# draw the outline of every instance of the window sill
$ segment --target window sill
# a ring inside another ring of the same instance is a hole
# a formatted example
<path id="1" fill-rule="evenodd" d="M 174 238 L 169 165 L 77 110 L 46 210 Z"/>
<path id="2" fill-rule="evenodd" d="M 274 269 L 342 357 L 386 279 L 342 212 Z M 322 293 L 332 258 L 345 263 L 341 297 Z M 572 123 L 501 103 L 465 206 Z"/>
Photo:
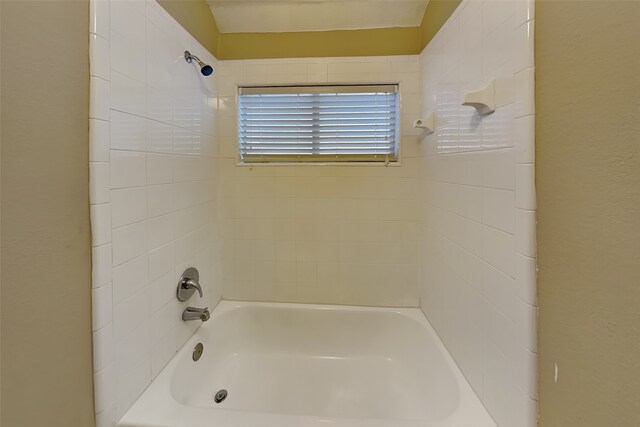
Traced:
<path id="1" fill-rule="evenodd" d="M 383 162 L 262 162 L 250 163 L 238 162 L 234 165 L 237 167 L 258 167 L 281 166 L 351 166 L 349 167 L 358 166 L 362 166 L 395 167 L 402 167 L 401 160 L 387 163 Z"/>

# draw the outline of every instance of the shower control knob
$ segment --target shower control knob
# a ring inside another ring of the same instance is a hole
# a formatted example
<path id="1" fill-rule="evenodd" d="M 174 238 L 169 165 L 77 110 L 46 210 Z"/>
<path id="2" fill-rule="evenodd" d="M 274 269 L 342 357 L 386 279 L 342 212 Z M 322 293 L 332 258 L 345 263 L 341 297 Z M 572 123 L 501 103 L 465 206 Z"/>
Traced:
<path id="1" fill-rule="evenodd" d="M 193 267 L 190 267 L 185 270 L 182 275 L 178 284 L 177 289 L 177 299 L 182 302 L 187 301 L 197 290 L 201 298 L 203 295 L 202 289 L 199 280 L 199 273 L 197 269 Z"/>

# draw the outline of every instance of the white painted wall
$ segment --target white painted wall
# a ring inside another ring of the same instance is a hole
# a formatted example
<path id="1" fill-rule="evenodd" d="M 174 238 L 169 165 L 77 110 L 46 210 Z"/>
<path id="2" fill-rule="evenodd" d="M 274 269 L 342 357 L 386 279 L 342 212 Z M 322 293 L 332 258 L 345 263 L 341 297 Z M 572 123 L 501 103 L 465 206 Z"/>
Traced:
<path id="1" fill-rule="evenodd" d="M 204 77 L 180 56 L 187 48 L 215 67 L 218 62 L 154 1 L 120 1 L 92 0 L 90 32 L 91 93 L 90 124 L 90 175 L 93 266 L 93 309 L 95 401 L 98 427 L 113 425 L 196 329 L 200 322 L 181 322 L 181 313 L 187 305 L 214 307 L 220 299 L 217 186 L 218 167 L 216 130 L 217 90 L 215 77 Z M 205 296 L 202 300 L 196 296 L 186 303 L 179 303 L 175 297 L 177 283 L 183 269 L 193 265 L 200 270 Z"/>
<path id="2" fill-rule="evenodd" d="M 224 234 L 222 257 L 223 295 L 225 299 L 389 306 L 418 306 L 418 194 L 419 155 L 416 130 L 411 125 L 419 110 L 418 56 L 394 56 L 389 57 L 333 58 L 221 61 L 219 65 L 221 186 L 221 221 Z M 266 84 L 367 83 L 400 83 L 402 124 L 401 166 L 369 165 L 256 165 L 251 168 L 237 165 L 237 140 L 236 97 L 238 86 Z"/>
<path id="3" fill-rule="evenodd" d="M 533 0 L 486 1 L 466 0 L 461 5 L 420 56 L 421 111 L 423 115 L 436 112 L 436 133 L 423 137 L 421 216 L 421 307 L 489 411 L 501 427 L 530 427 L 536 425 L 536 330 L 534 140 Z M 463 93 L 480 88 L 496 78 L 497 111 L 491 115 L 479 117 L 473 108 L 461 106 Z"/>

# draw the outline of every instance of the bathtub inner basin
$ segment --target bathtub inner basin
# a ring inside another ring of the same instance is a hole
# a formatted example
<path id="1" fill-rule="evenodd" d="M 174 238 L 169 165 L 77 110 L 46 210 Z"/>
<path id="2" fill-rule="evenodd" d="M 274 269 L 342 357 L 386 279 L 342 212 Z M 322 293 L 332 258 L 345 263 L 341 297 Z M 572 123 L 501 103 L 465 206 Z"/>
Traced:
<path id="1" fill-rule="evenodd" d="M 419 309 L 400 309 L 222 301 L 212 313 L 210 320 L 202 325 L 119 421 L 118 427 L 320 427 L 329 424 L 333 427 L 496 427 L 494 423 Z M 198 344 L 203 344 L 199 359 L 192 357 Z M 226 398 L 215 400 L 216 393 L 226 389 Z"/>
<path id="2" fill-rule="evenodd" d="M 446 418 L 455 408 L 458 400 L 456 383 L 449 367 L 419 336 L 425 332 L 413 320 L 395 312 L 356 311 L 344 309 L 245 307 L 232 310 L 214 321 L 204 339 L 204 352 L 198 363 L 185 363 L 175 371 L 172 383 L 172 394 L 182 405 L 337 418 L 370 418 L 420 420 Z M 225 389 L 229 392 L 225 400 L 216 404 L 213 398 L 219 389 Z"/>

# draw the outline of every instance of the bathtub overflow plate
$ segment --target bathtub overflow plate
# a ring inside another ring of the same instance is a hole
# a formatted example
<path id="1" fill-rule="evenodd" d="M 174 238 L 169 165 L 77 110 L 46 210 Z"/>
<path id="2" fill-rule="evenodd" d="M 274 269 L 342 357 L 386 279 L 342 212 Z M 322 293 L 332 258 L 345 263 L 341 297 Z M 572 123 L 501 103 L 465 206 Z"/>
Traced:
<path id="1" fill-rule="evenodd" d="M 227 390 L 225 389 L 221 389 L 215 394 L 214 399 L 215 403 L 220 403 L 225 400 L 228 394 Z"/>
<path id="2" fill-rule="evenodd" d="M 192 356 L 193 361 L 198 361 L 202 355 L 203 351 L 203 345 L 202 343 L 198 343 L 195 347 L 193 351 Z"/>

